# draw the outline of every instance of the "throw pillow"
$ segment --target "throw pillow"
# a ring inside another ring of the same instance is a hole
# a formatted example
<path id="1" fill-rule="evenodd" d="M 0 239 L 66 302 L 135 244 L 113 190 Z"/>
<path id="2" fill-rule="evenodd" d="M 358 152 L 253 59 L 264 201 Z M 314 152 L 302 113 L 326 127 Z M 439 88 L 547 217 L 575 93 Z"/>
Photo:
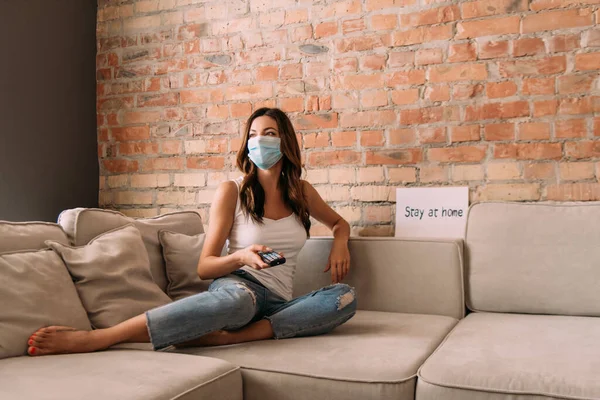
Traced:
<path id="1" fill-rule="evenodd" d="M 197 271 L 197 267 L 205 238 L 205 233 L 190 236 L 166 230 L 160 230 L 159 236 L 166 267 L 166 273 L 168 282 L 167 289 L 167 293 L 171 299 L 175 300 L 190 296 L 207 290 L 212 281 L 201 280 L 198 276 Z"/>
<path id="2" fill-rule="evenodd" d="M 149 260 L 140 232 L 133 225 L 129 224 L 100 235 L 90 241 L 87 245 L 79 247 L 66 246 L 54 241 L 49 241 L 45 243 L 61 256 L 75 282 L 75 286 L 94 328 L 108 328 L 151 309 L 169 303 L 170 300 L 154 282 L 151 275 Z"/>
<path id="3" fill-rule="evenodd" d="M 71 278 L 64 264 L 58 255 L 49 249 L 43 250 L 15 252 L 0 254 L 0 275 L 2 279 L 0 291 L 0 359 L 10 357 L 26 355 L 28 338 L 40 328 L 53 325 L 70 326 L 80 330 L 91 330 L 90 322 L 79 298 Z"/>

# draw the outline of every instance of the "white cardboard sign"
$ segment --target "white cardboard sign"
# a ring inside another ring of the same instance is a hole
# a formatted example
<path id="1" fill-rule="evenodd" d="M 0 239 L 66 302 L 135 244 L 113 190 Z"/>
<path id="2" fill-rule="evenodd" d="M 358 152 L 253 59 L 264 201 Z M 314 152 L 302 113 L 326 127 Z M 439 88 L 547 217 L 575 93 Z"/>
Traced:
<path id="1" fill-rule="evenodd" d="M 466 225 L 466 216 L 468 208 L 469 187 L 429 187 L 425 188 L 396 188 L 396 216 L 395 237 L 432 238 L 463 238 Z"/>

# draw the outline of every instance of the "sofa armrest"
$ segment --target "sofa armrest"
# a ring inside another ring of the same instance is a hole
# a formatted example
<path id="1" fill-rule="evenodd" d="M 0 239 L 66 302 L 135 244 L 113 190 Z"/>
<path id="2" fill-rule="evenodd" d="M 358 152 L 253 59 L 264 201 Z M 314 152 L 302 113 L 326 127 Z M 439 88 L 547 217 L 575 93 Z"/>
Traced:
<path id="1" fill-rule="evenodd" d="M 356 289 L 358 308 L 364 310 L 422 314 L 444 315 L 460 319 L 465 316 L 463 269 L 463 245 L 461 240 L 451 240 L 380 238 L 357 237 L 350 239 L 349 246 L 351 257 L 351 270 L 345 282 Z M 310 238 L 299 255 L 294 285 L 294 296 L 298 296 L 327 285 L 331 283 L 329 273 L 323 273 L 332 243 L 332 238 Z"/>

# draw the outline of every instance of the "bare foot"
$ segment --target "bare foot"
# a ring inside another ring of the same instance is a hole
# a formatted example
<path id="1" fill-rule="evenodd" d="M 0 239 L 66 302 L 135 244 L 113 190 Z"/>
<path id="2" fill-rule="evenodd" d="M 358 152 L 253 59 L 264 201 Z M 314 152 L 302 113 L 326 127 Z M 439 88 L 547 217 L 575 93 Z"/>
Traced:
<path id="1" fill-rule="evenodd" d="M 55 354 L 62 354 L 92 352 L 108 347 L 100 331 L 80 331 L 70 327 L 58 326 L 51 326 L 40 329 L 33 334 L 28 341 L 28 354 L 32 356 L 37 356 Z"/>
<path id="2" fill-rule="evenodd" d="M 233 335 L 229 332 L 224 330 L 220 330 L 209 333 L 197 339 L 191 341 L 176 345 L 176 346 L 181 348 L 186 347 L 209 346 L 216 346 L 232 344 L 234 343 L 233 339 Z"/>

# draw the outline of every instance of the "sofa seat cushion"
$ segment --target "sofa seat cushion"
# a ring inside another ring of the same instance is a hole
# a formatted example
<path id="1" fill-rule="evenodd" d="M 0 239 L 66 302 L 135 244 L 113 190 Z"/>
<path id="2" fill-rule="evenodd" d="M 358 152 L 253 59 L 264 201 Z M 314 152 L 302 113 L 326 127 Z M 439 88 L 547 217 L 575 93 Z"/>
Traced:
<path id="1" fill-rule="evenodd" d="M 420 370 L 417 398 L 424 400 L 441 398 L 448 399 L 513 399 L 520 395 L 548 396 L 564 399 L 600 399 L 600 381 L 597 376 L 600 369 L 600 348 L 597 341 L 600 336 L 600 318 L 586 317 L 480 313 L 473 313 L 460 322 L 434 354 L 426 361 Z"/>
<path id="2" fill-rule="evenodd" d="M 161 399 L 196 400 L 203 399 L 242 400 L 242 382 L 239 368 L 221 360 L 202 357 L 193 357 L 177 354 L 148 352 L 131 350 L 119 350 L 86 354 L 58 355 L 38 357 L 19 357 L 0 361 L 0 398 L 7 399 L 68 400 L 144 400 Z"/>
<path id="3" fill-rule="evenodd" d="M 244 400 L 280 400 L 321 398 L 330 400 L 354 398 L 365 400 L 382 398 L 413 399 L 418 368 L 435 349 L 458 321 L 452 317 L 367 311 L 359 311 L 352 319 L 328 334 L 320 336 L 252 342 L 235 345 L 207 348 L 192 348 L 177 350 L 184 353 L 220 358 L 243 368 Z"/>

